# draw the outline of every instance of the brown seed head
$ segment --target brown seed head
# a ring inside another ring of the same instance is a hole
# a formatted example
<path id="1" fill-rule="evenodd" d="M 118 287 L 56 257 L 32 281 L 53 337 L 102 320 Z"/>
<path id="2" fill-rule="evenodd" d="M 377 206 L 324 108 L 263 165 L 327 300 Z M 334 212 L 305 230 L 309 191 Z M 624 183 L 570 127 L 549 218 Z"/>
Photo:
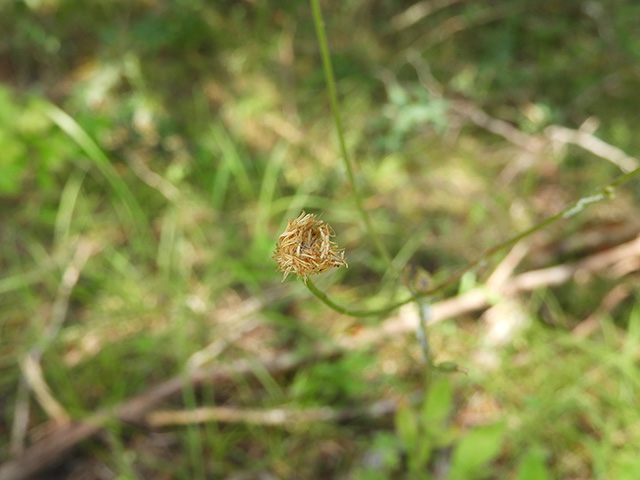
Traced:
<path id="1" fill-rule="evenodd" d="M 288 221 L 288 226 L 279 237 L 275 251 L 272 257 L 278 264 L 277 271 L 284 271 L 284 280 L 289 273 L 294 273 L 306 282 L 308 275 L 321 273 L 335 267 L 344 266 L 349 268 L 344 258 L 344 249 L 337 249 L 337 244 L 329 239 L 335 235 L 331 227 L 322 221 L 316 221 L 316 214 L 307 214 L 303 211 L 297 219 Z"/>

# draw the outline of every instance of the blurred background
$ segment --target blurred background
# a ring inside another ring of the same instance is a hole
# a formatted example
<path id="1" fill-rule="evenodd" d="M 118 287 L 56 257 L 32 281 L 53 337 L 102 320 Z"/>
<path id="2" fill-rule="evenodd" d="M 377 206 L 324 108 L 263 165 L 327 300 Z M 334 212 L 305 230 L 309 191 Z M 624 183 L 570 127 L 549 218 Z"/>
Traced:
<path id="1" fill-rule="evenodd" d="M 468 373 L 427 371 L 414 331 L 416 312 L 411 305 L 387 317 L 353 318 L 329 310 L 291 276 L 283 284 L 271 258 L 278 235 L 303 209 L 330 223 L 350 265 L 321 275 L 316 283 L 340 304 L 372 309 L 406 297 L 406 289 L 381 260 L 356 210 L 335 135 L 310 6 L 307 1 L 5 0 L 0 5 L 0 434 L 0 478 L 123 479 L 546 479 L 637 478 L 640 467 L 639 275 L 640 189 L 633 180 L 612 195 L 532 236 L 506 255 L 495 257 L 432 299 L 430 337 L 435 361 L 456 363 Z M 322 3 L 347 142 L 367 211 L 399 270 L 440 282 L 487 250 L 548 217 L 639 164 L 640 138 L 640 3 L 633 1 L 350 0 Z M 96 430 L 61 448 L 80 421 L 97 425 Z M 131 402 L 153 398 L 143 409 Z"/>

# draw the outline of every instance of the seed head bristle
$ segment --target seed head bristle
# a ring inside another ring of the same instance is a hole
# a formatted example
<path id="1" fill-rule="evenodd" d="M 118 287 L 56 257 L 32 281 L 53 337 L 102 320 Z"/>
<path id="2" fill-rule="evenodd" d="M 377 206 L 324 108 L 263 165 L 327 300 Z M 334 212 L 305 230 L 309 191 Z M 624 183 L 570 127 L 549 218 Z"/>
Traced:
<path id="1" fill-rule="evenodd" d="M 322 221 L 316 220 L 316 214 L 307 214 L 303 211 L 301 215 L 294 220 L 289 220 L 288 225 L 284 232 L 279 236 L 275 252 L 272 257 L 278 264 L 277 271 L 284 271 L 283 281 L 290 273 L 294 273 L 305 281 L 309 275 L 321 273 L 335 267 L 344 266 L 349 268 L 344 258 L 344 250 L 338 248 L 337 243 L 330 241 L 335 234 L 330 226 Z"/>

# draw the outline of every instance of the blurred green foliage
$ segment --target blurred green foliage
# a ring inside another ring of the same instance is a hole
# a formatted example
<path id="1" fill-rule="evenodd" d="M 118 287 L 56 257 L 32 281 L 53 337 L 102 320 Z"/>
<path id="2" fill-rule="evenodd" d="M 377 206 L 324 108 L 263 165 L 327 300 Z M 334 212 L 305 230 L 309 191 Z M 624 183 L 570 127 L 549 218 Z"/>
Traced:
<path id="1" fill-rule="evenodd" d="M 45 115 L 40 101 L 36 98 L 30 98 L 21 101 L 13 98 L 12 91 L 0 85 L 0 149 L 3 153 L 1 160 L 0 192 L 5 196 L 17 195 L 25 188 L 35 188 L 46 192 L 55 189 L 57 182 L 56 174 L 60 173 L 73 155 L 77 154 L 73 145 L 61 132 L 55 131 L 54 125 Z"/>
<path id="2" fill-rule="evenodd" d="M 366 366 L 371 363 L 372 358 L 366 355 L 357 353 L 334 363 L 319 363 L 296 375 L 291 386 L 291 396 L 302 405 L 331 405 L 338 406 L 346 401 L 353 402 L 358 402 L 366 399 L 366 395 L 375 392 L 375 386 L 363 378 L 362 373 Z"/>
<path id="3" fill-rule="evenodd" d="M 57 399 L 75 420 L 117 404 L 186 369 L 198 351 L 214 352 L 211 363 L 275 355 L 285 350 L 307 351 L 314 345 L 379 322 L 357 323 L 319 306 L 295 280 L 282 284 L 270 256 L 279 231 L 304 208 L 332 223 L 350 266 L 322 277 L 318 283 L 346 301 L 379 307 L 401 292 L 361 227 L 338 153 L 309 5 L 304 1 L 8 0 L 0 3 L 0 328 L 0 438 L 10 439 L 17 410 L 26 406 L 34 439 L 48 418 L 33 397 L 20 389 L 20 360 L 46 337 L 79 246 L 91 241 L 96 247 L 65 300 L 68 309 L 42 355 L 42 374 Z M 640 374 L 638 367 L 639 320 L 637 274 L 631 271 L 622 280 L 601 276 L 535 292 L 516 299 L 533 321 L 504 347 L 495 347 L 496 364 L 481 363 L 487 323 L 469 315 L 431 327 L 433 350 L 441 365 L 464 365 L 470 375 L 453 374 L 428 383 L 414 337 L 393 337 L 373 349 L 305 367 L 284 379 L 256 370 L 257 382 L 239 378 L 232 388 L 207 385 L 174 401 L 173 408 L 219 405 L 252 408 L 359 407 L 387 397 L 402 405 L 392 418 L 286 427 L 214 423 L 149 432 L 115 423 L 105 430 L 104 443 L 87 443 L 74 460 L 55 472 L 61 478 L 100 478 L 97 472 L 108 471 L 116 478 L 416 478 L 459 479 L 636 478 L 638 469 Z M 553 213 L 618 174 L 617 166 L 572 145 L 533 156 L 455 113 L 454 102 L 465 101 L 528 135 L 544 135 L 546 127 L 596 125 L 595 136 L 636 157 L 640 149 L 639 100 L 640 4 L 633 0 L 590 1 L 428 2 L 350 0 L 323 4 L 348 144 L 367 208 L 398 266 L 416 265 L 437 283 L 485 250 Z M 519 267 L 525 270 L 571 261 L 628 239 L 637 232 L 639 185 L 629 184 L 609 203 L 599 204 L 545 232 Z M 483 284 L 491 266 L 484 266 L 446 293 L 453 295 Z M 588 318 L 596 326 L 585 339 L 571 333 Z M 601 299 L 622 290 L 622 299 L 609 309 Z M 0 463 L 10 457 L 10 443 L 0 443 Z"/>

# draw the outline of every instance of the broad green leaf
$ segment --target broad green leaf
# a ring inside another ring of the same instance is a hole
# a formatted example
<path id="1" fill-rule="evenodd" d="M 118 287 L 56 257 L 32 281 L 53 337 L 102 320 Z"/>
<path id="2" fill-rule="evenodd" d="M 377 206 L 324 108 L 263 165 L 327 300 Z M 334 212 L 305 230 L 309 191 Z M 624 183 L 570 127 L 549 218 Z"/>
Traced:
<path id="1" fill-rule="evenodd" d="M 474 478 L 486 478 L 491 476 L 488 464 L 497 457 L 501 449 L 504 424 L 496 424 L 490 426 L 480 427 L 468 433 L 461 439 L 454 452 L 452 462 L 451 480 L 468 480 Z"/>
<path id="2" fill-rule="evenodd" d="M 426 399 L 423 404 L 421 411 L 421 421 L 426 430 L 431 431 L 438 430 L 441 426 L 448 416 L 451 408 L 452 398 L 451 386 L 449 380 L 444 378 L 435 382 L 430 388 Z"/>
<path id="3" fill-rule="evenodd" d="M 520 465 L 517 480 L 548 480 L 551 478 L 546 466 L 544 454 L 540 449 L 532 449 L 525 456 Z"/>
<path id="4" fill-rule="evenodd" d="M 619 453 L 614 458 L 612 467 L 610 469 L 610 478 L 617 480 L 636 480 L 640 471 L 640 457 L 637 456 L 637 452 L 631 448 Z"/>
<path id="5" fill-rule="evenodd" d="M 428 479 L 427 473 L 429 463 L 433 449 L 433 444 L 432 440 L 429 436 L 422 434 L 424 435 L 419 435 L 413 448 L 409 453 L 409 460 L 410 470 L 417 475 L 421 475 L 417 477 L 426 480 Z"/>
<path id="6" fill-rule="evenodd" d="M 404 406 L 399 408 L 395 416 L 395 423 L 398 434 L 406 449 L 412 451 L 418 439 L 419 432 L 418 425 L 419 427 L 418 417 L 411 407 L 407 406 Z"/>

